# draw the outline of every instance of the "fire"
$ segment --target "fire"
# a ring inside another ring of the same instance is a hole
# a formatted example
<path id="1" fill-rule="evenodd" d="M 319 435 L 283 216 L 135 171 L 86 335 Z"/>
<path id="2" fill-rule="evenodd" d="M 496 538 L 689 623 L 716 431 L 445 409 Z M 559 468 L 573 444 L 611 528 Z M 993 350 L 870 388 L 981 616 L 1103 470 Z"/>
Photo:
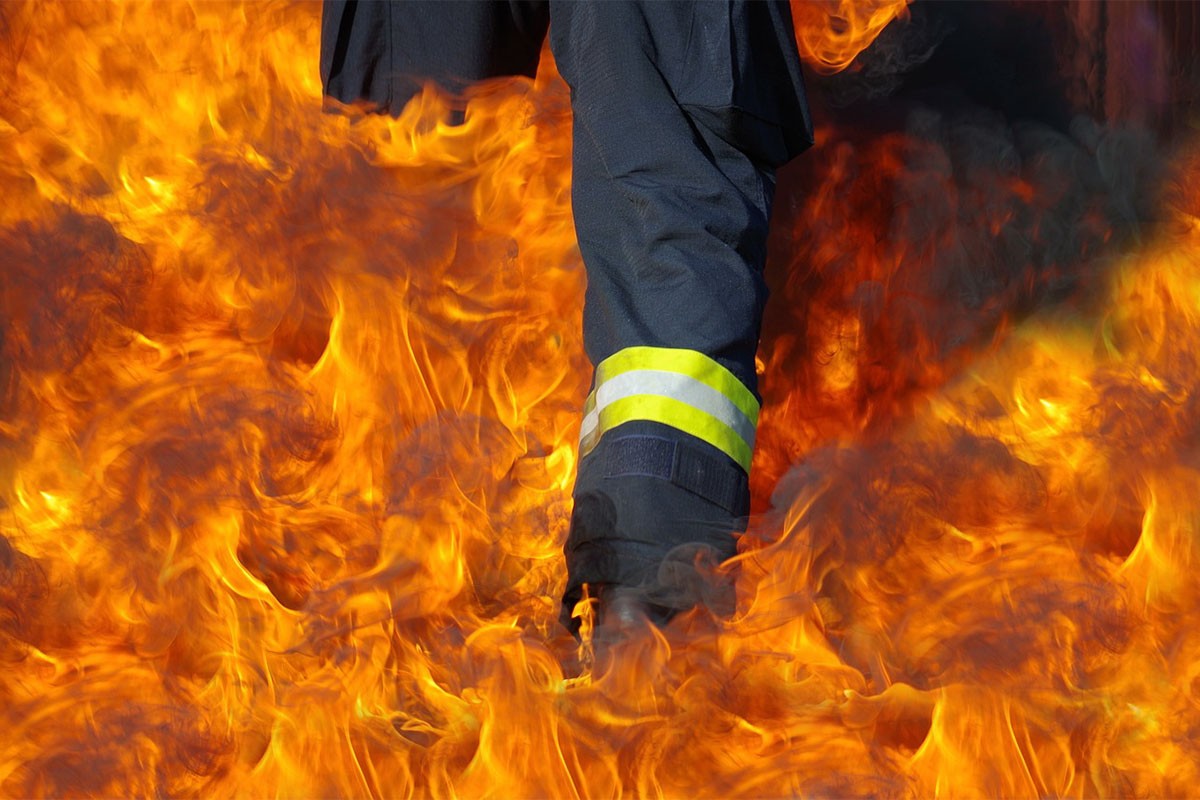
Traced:
<path id="1" fill-rule="evenodd" d="M 910 0 L 791 0 L 791 7 L 800 53 L 808 64 L 820 72 L 833 73 L 847 68 L 862 51 L 866 49 L 891 22 L 906 15 Z"/>
<path id="2" fill-rule="evenodd" d="M 492 82 L 467 97 L 463 125 L 449 124 L 455 101 L 428 91 L 397 120 L 322 114 L 314 5 L 32 4 L 0 6 L 0 129 L 2 357 L 0 361 L 0 792 L 7 795 L 404 796 L 1182 796 L 1198 782 L 1196 522 L 1200 260 L 1196 163 L 1178 159 L 1165 223 L 1121 261 L 1108 256 L 1118 179 L 1095 162 L 1130 164 L 1137 140 L 1098 132 L 1094 151 L 1026 130 L 1021 170 L 944 145 L 992 137 L 984 126 L 860 139 L 831 128 L 782 203 L 774 305 L 762 351 L 765 405 L 754 476 L 757 514 L 735 563 L 740 603 L 729 621 L 694 613 L 624 644 L 612 661 L 588 662 L 555 621 L 578 430 L 588 371 L 579 336 L 583 276 L 569 215 L 569 100 L 550 64 L 536 80 Z M 1029 269 L 1014 276 L 969 256 L 1000 251 Z M 860 49 L 904 4 L 870 14 Z"/>

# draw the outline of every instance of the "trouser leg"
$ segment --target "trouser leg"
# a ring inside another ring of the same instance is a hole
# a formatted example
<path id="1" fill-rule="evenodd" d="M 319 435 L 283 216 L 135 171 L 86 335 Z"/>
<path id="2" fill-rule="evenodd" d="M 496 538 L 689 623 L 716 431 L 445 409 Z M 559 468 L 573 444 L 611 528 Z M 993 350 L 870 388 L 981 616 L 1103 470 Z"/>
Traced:
<path id="1" fill-rule="evenodd" d="M 812 142 L 787 3 L 553 2 L 551 6 L 551 42 L 560 71 L 571 87 L 574 116 L 573 199 L 577 234 L 588 277 L 584 322 L 585 345 L 596 370 L 584 420 L 573 520 L 565 548 L 569 577 L 563 600 L 564 623 L 574 628 L 569 616 L 584 583 L 639 587 L 650 604 L 684 608 L 697 600 L 690 564 L 701 552 L 717 562 L 735 553 L 735 536 L 748 509 L 747 477 L 758 410 L 754 362 L 766 291 L 762 273 L 775 168 Z"/>
<path id="2" fill-rule="evenodd" d="M 765 290 L 761 275 L 774 169 L 812 142 L 787 0 L 767 2 L 553 2 L 549 9 L 556 60 L 571 89 L 575 120 L 573 193 L 578 239 L 588 274 L 584 337 L 596 373 L 584 423 L 575 511 L 565 550 L 569 574 L 563 609 L 568 614 L 585 582 L 640 587 L 649 601 L 673 608 L 691 604 L 688 567 L 699 548 L 718 561 L 734 553 L 734 536 L 748 507 L 747 478 L 757 413 L 754 360 Z M 323 14 L 321 72 L 327 94 L 345 102 L 364 100 L 395 115 L 426 79 L 452 90 L 482 78 L 535 72 L 548 9 L 542 2 L 380 3 L 327 0 Z"/>
<path id="3" fill-rule="evenodd" d="M 433 81 L 448 91 L 459 92 L 475 81 L 502 76 L 535 75 L 549 20 L 549 5 L 543 0 L 325 0 L 322 10 L 320 70 L 326 94 L 344 103 L 364 101 L 375 110 L 397 115 L 427 81 Z"/>

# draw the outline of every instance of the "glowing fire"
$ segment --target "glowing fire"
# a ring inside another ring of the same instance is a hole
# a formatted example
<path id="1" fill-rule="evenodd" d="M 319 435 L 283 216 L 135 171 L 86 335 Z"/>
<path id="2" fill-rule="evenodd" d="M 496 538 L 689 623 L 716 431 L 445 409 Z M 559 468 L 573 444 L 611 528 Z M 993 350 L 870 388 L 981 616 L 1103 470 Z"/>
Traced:
<path id="1" fill-rule="evenodd" d="M 877 38 L 881 31 L 894 20 L 905 15 L 910 0 L 791 0 L 790 4 L 796 31 L 797 43 L 801 54 L 809 65 L 821 72 L 830 73 L 844 69 Z"/>
<path id="2" fill-rule="evenodd" d="M 942 150 L 903 137 L 852 146 L 828 131 L 811 163 L 820 180 L 782 223 L 804 258 L 785 265 L 763 357 L 766 403 L 754 478 L 759 514 L 738 557 L 739 609 L 729 622 L 695 613 L 629 643 L 613 664 L 591 668 L 555 621 L 579 412 L 588 374 L 578 335 L 582 280 L 568 209 L 569 110 L 552 66 L 536 81 L 503 81 L 474 91 L 462 126 L 448 127 L 449 101 L 427 93 L 399 119 L 349 119 L 320 112 L 315 5 L 0 5 L 0 188 L 3 357 L 0 361 L 0 792 L 6 795 L 567 796 L 1185 795 L 1200 781 L 1197 608 L 1196 383 L 1200 333 L 1200 168 L 1181 162 L 1171 225 L 1097 283 L 1092 300 L 1010 321 L 1009 303 L 975 305 L 965 316 L 920 315 L 919 277 L 962 241 L 918 221 L 902 198 L 888 206 L 890 230 L 914 233 L 882 243 L 879 195 L 959 204 L 989 237 L 1053 209 L 1053 168 L 972 173 L 981 195 L 955 190 Z M 1108 234 L 1085 213 L 1077 260 Z"/>

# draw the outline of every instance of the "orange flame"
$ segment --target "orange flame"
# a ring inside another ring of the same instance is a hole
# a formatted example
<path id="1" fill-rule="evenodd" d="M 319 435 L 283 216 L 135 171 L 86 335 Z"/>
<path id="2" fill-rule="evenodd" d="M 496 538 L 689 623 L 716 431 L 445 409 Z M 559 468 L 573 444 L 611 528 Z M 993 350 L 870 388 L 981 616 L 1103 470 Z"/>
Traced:
<path id="1" fill-rule="evenodd" d="M 912 275 L 953 245 L 954 231 L 938 228 L 872 248 L 884 213 L 899 223 L 919 204 L 1004 198 L 973 217 L 990 236 L 1053 202 L 1025 176 L 979 171 L 959 196 L 937 149 L 906 138 L 856 145 L 829 136 L 818 161 L 829 167 L 801 210 L 813 263 L 785 269 L 783 324 L 763 346 L 765 409 L 755 479 L 759 507 L 773 490 L 775 507 L 756 520 L 737 563 L 740 605 L 730 621 L 695 613 L 629 641 L 611 660 L 585 664 L 556 622 L 579 410 L 588 374 L 578 332 L 583 280 L 569 215 L 569 103 L 555 73 L 479 87 L 467 100 L 465 125 L 449 126 L 451 101 L 427 92 L 397 120 L 322 115 L 316 71 L 316 7 L 278 4 L 30 4 L 0 6 L 0 187 L 2 354 L 0 361 L 0 792 L 6 795 L 401 796 L 1184 796 L 1197 782 L 1196 534 L 1196 343 L 1200 341 L 1200 233 L 1194 165 L 1181 164 L 1175 225 L 1114 272 L 1093 307 L 1005 323 L 1004 309 L 979 308 L 1006 336 L 916 329 Z M 911 196 L 883 202 L 912 173 Z"/>
<path id="2" fill-rule="evenodd" d="M 791 7 L 799 50 L 806 63 L 819 72 L 828 74 L 846 69 L 861 52 L 866 49 L 894 19 L 906 17 L 909 0 L 791 0 Z"/>

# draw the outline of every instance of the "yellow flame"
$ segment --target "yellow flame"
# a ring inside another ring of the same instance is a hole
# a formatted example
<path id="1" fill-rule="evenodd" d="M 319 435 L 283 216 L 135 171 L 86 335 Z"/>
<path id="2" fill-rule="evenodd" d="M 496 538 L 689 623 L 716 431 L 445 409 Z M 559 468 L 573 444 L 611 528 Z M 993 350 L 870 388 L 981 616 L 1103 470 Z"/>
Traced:
<path id="1" fill-rule="evenodd" d="M 78 795 L 584 797 L 597 796 L 1184 796 L 1200 781 L 1195 740 L 1200 640 L 1196 635 L 1196 343 L 1200 341 L 1200 229 L 1183 223 L 1115 271 L 1101 317 L 1036 316 L 916 408 L 901 431 L 857 440 L 852 394 L 864 371 L 860 321 L 817 313 L 813 384 L 846 407 L 848 433 L 789 472 L 735 564 L 740 602 L 732 620 L 687 614 L 662 631 L 647 629 L 594 664 L 557 625 L 565 529 L 587 367 L 579 338 L 582 277 L 569 216 L 569 101 L 549 64 L 536 81 L 503 81 L 474 90 L 462 126 L 449 125 L 451 100 L 428 91 L 395 120 L 321 114 L 315 5 L 28 3 L 0 8 L 0 152 L 3 342 L 0 382 L 0 793 L 13 796 Z M 800 456 L 767 424 L 759 458 L 778 462 Z M 885 13 L 854 2 L 841 9 L 877 32 Z M 859 45 L 808 54 L 832 68 Z M 775 371 L 786 342 L 762 361 Z"/>

